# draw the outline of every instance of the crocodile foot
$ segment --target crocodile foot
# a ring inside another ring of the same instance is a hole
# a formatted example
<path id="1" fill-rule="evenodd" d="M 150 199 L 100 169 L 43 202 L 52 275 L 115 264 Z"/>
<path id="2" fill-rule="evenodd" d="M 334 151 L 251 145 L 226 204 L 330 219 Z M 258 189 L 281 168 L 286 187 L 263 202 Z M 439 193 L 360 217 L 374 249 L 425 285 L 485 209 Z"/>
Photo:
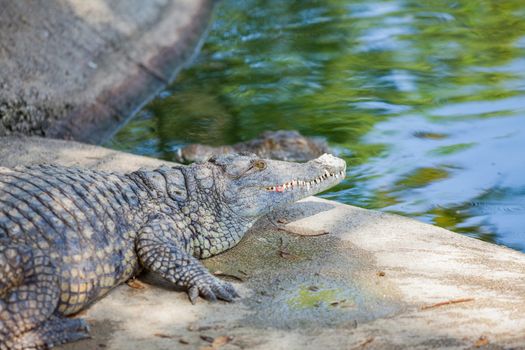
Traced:
<path id="1" fill-rule="evenodd" d="M 193 279 L 189 288 L 188 289 L 188 295 L 191 302 L 195 304 L 199 295 L 213 303 L 219 299 L 230 302 L 235 298 L 238 298 L 239 296 L 235 289 L 229 282 L 223 281 L 210 274 L 203 274 Z"/>
<path id="2" fill-rule="evenodd" d="M 61 344 L 72 342 L 88 338 L 90 337 L 88 324 L 82 319 L 72 319 L 59 316 L 52 316 L 51 318 L 38 327 L 22 334 L 13 342 L 12 347 L 6 347 L 13 350 L 32 349 L 39 350 L 48 349 Z"/>

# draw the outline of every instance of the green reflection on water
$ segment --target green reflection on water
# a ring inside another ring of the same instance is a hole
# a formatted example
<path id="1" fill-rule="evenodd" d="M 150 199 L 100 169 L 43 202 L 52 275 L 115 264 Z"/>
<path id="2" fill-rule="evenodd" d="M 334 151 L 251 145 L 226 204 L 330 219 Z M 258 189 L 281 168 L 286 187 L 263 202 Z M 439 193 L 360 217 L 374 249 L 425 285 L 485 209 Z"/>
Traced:
<path id="1" fill-rule="evenodd" d="M 407 175 L 396 183 L 397 188 L 421 188 L 433 182 L 441 180 L 446 178 L 449 176 L 449 172 L 447 170 L 440 168 L 418 168 L 413 172 Z"/>
<path id="2" fill-rule="evenodd" d="M 181 74 L 173 84 L 120 131 L 110 143 L 111 147 L 171 160 L 176 148 L 186 143 L 228 144 L 252 138 L 264 130 L 295 129 L 306 135 L 324 135 L 346 161 L 350 167 L 347 180 L 324 196 L 351 204 L 401 213 L 463 233 L 521 249 L 525 248 L 525 194 L 525 180 L 514 175 L 525 170 L 520 149 L 525 148 L 525 12 L 522 1 L 369 1 L 226 1 L 219 4 L 209 36 L 195 64 Z M 504 196 L 481 211 L 473 204 L 502 192 Z M 517 208 L 513 211 L 499 210 L 507 207 Z"/>
<path id="3" fill-rule="evenodd" d="M 461 143 L 457 144 L 438 147 L 431 152 L 435 155 L 449 155 L 472 147 L 475 146 L 475 143 Z"/>

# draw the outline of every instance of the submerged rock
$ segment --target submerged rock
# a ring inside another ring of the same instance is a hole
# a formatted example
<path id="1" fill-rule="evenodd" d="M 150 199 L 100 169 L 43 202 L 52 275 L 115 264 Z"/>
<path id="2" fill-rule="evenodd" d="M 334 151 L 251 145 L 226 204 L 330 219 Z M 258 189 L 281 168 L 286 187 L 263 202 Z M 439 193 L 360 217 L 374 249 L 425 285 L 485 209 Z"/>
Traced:
<path id="1" fill-rule="evenodd" d="M 189 144 L 177 150 L 175 160 L 182 163 L 195 162 L 203 162 L 215 155 L 234 153 L 252 153 L 264 159 L 269 159 L 289 161 L 304 162 L 314 159 L 325 153 L 331 153 L 327 141 L 320 137 L 307 137 L 294 130 L 279 130 L 277 131 L 267 131 L 252 140 L 237 143 L 233 145 L 227 145 L 215 147 L 201 144 Z"/>

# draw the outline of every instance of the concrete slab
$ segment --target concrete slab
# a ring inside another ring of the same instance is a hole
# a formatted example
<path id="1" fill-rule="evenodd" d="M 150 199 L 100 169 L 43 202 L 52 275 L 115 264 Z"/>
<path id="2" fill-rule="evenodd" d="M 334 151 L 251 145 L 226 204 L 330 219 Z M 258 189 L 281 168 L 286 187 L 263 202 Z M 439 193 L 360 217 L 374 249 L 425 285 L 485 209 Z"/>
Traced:
<path id="1" fill-rule="evenodd" d="M 89 0 L 22 0 L 16 1 L 0 0 L 0 111 L 0 136 L 13 134 L 36 135 L 80 140 L 98 143 L 106 139 L 115 131 L 115 127 L 137 110 L 161 88 L 167 84 L 195 51 L 208 24 L 214 0 Z"/>
<path id="2" fill-rule="evenodd" d="M 235 284 L 243 298 L 233 304 L 200 302 L 193 307 L 184 293 L 176 290 L 153 275 L 142 276 L 130 286 L 124 284 L 79 316 L 87 319 L 92 326 L 92 339 L 61 347 L 61 349 L 307 349 L 458 349 L 479 348 L 496 349 L 525 348 L 525 257 L 522 253 L 473 239 L 403 217 L 363 209 L 311 197 L 259 221 L 238 246 L 223 254 L 204 261 L 210 270 Z M 141 166 L 154 167 L 164 162 L 77 143 L 34 138 L 24 139 L 0 138 L 0 166 L 48 162 L 128 172 Z"/>

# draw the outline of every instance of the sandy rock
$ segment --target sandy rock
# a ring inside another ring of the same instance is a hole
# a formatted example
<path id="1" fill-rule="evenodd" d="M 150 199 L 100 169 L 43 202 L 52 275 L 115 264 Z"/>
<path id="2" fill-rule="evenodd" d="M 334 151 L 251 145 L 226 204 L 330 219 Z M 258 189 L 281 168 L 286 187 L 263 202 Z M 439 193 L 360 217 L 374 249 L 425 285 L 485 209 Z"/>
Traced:
<path id="1" fill-rule="evenodd" d="M 92 326 L 92 339 L 64 346 L 60 349 L 214 349 L 410 349 L 525 348 L 525 257 L 522 253 L 470 238 L 410 219 L 311 197 L 259 221 L 238 246 L 223 254 L 205 261 L 206 266 L 222 278 L 230 280 L 238 289 L 243 298 L 231 304 L 221 302 L 213 304 L 201 300 L 194 306 L 190 304 L 186 295 L 150 274 L 139 277 L 140 288 L 123 285 L 79 316 L 87 319 Z M 0 138 L 0 166 L 48 162 L 127 172 L 142 166 L 154 167 L 164 162 L 77 143 L 34 138 L 24 139 Z"/>
<path id="2" fill-rule="evenodd" d="M 109 137 L 120 124 L 169 82 L 195 51 L 207 26 L 213 6 L 213 0 L 45 0 L 0 0 L 0 94 L 0 136 L 13 134 L 38 135 L 80 140 L 98 143 Z"/>

